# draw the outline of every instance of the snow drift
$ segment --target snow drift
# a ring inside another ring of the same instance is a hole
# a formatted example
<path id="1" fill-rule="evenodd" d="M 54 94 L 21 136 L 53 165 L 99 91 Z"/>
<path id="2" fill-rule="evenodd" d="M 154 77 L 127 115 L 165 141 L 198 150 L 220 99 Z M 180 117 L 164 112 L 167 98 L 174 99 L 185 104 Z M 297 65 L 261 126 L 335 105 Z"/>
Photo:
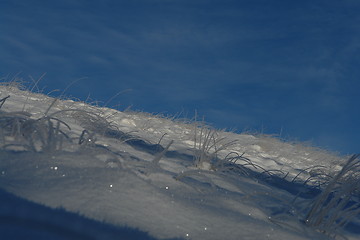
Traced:
<path id="1" fill-rule="evenodd" d="M 341 157 L 303 144 L 291 144 L 272 137 L 248 134 L 239 134 L 213 129 L 202 122 L 171 119 L 138 112 L 121 112 L 110 108 L 93 106 L 82 102 L 52 98 L 42 94 L 29 92 L 12 82 L 0 85 L 0 188 L 19 197 L 53 208 L 60 208 L 112 226 L 140 229 L 155 238 L 209 239 L 298 239 L 359 238 L 359 155 Z M 60 222 L 58 227 L 64 231 L 72 223 Z M 94 239 L 108 239 L 102 235 L 93 234 Z"/>

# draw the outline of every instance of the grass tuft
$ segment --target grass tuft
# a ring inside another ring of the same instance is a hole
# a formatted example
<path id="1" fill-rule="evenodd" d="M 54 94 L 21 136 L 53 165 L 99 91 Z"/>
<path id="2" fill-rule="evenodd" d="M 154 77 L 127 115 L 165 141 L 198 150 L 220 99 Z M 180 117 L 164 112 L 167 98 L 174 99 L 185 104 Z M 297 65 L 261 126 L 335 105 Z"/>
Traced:
<path id="1" fill-rule="evenodd" d="M 360 177 L 359 173 L 360 169 L 360 162 L 358 158 L 360 154 L 355 154 L 349 158 L 345 165 L 342 168 L 329 182 L 323 191 L 314 200 L 309 207 L 310 209 L 306 215 L 305 220 L 305 224 L 318 230 L 328 235 L 336 235 L 336 232 L 339 228 L 344 226 L 351 221 L 353 217 L 357 216 L 360 212 L 360 201 L 359 197 L 360 189 Z"/>
<path id="2" fill-rule="evenodd" d="M 195 167 L 207 170 L 211 170 L 213 168 L 217 165 L 220 163 L 216 163 L 218 160 L 218 152 L 225 150 L 236 143 L 236 140 L 232 141 L 227 141 L 225 137 L 221 137 L 218 131 L 209 127 L 202 123 L 199 125 L 201 126 L 195 125 L 194 144 L 194 152 L 195 150 L 194 159 L 194 163 Z"/>

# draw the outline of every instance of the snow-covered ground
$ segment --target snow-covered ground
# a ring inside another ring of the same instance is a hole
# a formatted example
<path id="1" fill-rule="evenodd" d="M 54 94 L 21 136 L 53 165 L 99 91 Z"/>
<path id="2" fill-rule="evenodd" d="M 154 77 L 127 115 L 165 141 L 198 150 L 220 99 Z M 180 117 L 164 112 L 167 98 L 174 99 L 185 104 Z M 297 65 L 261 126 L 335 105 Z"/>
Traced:
<path id="1" fill-rule="evenodd" d="M 1 232 L 9 234 L 10 229 L 31 228 L 38 219 L 34 216 L 36 211 L 28 211 L 26 223 L 19 221 L 25 217 L 18 212 L 11 199 L 24 199 L 52 208 L 60 208 L 78 214 L 76 219 L 82 219 L 80 215 L 105 224 L 109 224 L 109 237 L 103 227 L 93 228 L 91 236 L 95 239 L 116 239 L 110 233 L 123 226 L 141 230 L 158 239 L 178 238 L 183 239 L 327 239 L 336 232 L 338 238 L 360 239 L 359 214 L 345 227 L 334 230 L 333 226 L 322 227 L 310 226 L 304 223 L 316 196 L 344 166 L 349 156 L 340 156 L 300 143 L 289 143 L 270 136 L 247 134 L 240 134 L 212 129 L 201 122 L 171 119 L 140 112 L 122 112 L 109 108 L 92 106 L 82 102 L 55 99 L 42 94 L 21 90 L 12 85 L 4 84 L 0 87 L 0 114 L 0 189 L 19 197 L 7 197 L 1 201 L 0 218 L 4 222 L 10 219 L 12 224 L 2 225 Z M 59 221 L 51 224 L 52 229 L 58 227 L 54 234 L 61 240 L 61 232 L 72 229 L 74 220 L 53 215 Z M 74 238 L 87 228 L 77 228 L 67 232 L 66 239 L 75 231 Z M 353 207 L 359 202 L 358 196 L 351 196 Z M 137 239 L 135 233 L 145 237 L 135 230 L 133 238 L 118 237 L 121 239 Z M 34 205 L 24 204 L 31 209 Z M 39 231 L 46 229 L 45 224 Z M 39 209 L 40 213 L 48 211 Z"/>

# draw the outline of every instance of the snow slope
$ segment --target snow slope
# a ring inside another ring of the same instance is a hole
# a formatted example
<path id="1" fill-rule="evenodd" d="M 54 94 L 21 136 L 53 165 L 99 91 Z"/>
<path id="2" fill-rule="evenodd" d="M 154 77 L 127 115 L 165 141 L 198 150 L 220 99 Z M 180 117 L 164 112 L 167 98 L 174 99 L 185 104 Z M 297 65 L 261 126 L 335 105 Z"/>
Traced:
<path id="1" fill-rule="evenodd" d="M 340 228 L 334 233 L 304 224 L 305 216 L 315 197 L 342 167 L 348 159 L 302 144 L 287 143 L 272 137 L 233 133 L 212 129 L 199 122 L 186 122 L 138 112 L 122 112 L 109 108 L 92 106 L 82 102 L 56 99 L 37 93 L 21 90 L 12 84 L 3 84 L 0 88 L 1 107 L 0 112 L 1 133 L 0 138 L 0 188 L 19 197 L 53 208 L 62 208 L 102 223 L 139 229 L 158 239 L 182 238 L 189 239 L 328 239 L 329 235 L 354 239 L 360 238 L 358 214 L 346 228 Z M 352 203 L 358 204 L 358 198 L 352 197 Z M 63 222 L 58 228 L 63 229 L 67 224 Z M 94 239 L 114 239 L 99 236 Z"/>
<path id="2" fill-rule="evenodd" d="M 77 214 L 68 212 L 63 209 L 53 209 L 40 204 L 37 204 L 21 198 L 7 192 L 0 190 L 0 238 L 6 240 L 13 239 L 42 240 L 60 240 L 64 239 L 71 240 L 119 239 L 128 240 L 155 240 L 145 233 L 138 230 L 124 227 L 116 227 L 111 225 L 88 219 Z"/>

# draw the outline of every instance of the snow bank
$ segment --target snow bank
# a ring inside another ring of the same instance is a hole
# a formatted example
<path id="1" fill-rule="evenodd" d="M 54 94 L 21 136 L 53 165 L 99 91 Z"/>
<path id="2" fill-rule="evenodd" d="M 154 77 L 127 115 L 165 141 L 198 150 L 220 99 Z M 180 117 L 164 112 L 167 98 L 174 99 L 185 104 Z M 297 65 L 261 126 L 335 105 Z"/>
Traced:
<path id="1" fill-rule="evenodd" d="M 0 89 L 1 108 L 0 113 L 0 188 L 23 198 L 54 208 L 60 208 L 117 226 L 126 226 L 142 230 L 157 238 L 210 239 L 323 239 L 336 235 L 356 239 L 360 234 L 356 232 L 358 213 L 347 229 L 339 228 L 336 232 L 313 225 L 309 226 L 304 221 L 311 205 L 322 190 L 344 166 L 346 159 L 302 144 L 290 144 L 271 137 L 225 132 L 209 128 L 202 123 L 189 123 L 136 112 L 123 112 L 103 107 L 96 107 L 80 102 L 56 99 L 44 95 L 21 90 L 16 87 L 4 84 Z M 359 204 L 357 189 L 350 195 L 352 207 Z"/>

